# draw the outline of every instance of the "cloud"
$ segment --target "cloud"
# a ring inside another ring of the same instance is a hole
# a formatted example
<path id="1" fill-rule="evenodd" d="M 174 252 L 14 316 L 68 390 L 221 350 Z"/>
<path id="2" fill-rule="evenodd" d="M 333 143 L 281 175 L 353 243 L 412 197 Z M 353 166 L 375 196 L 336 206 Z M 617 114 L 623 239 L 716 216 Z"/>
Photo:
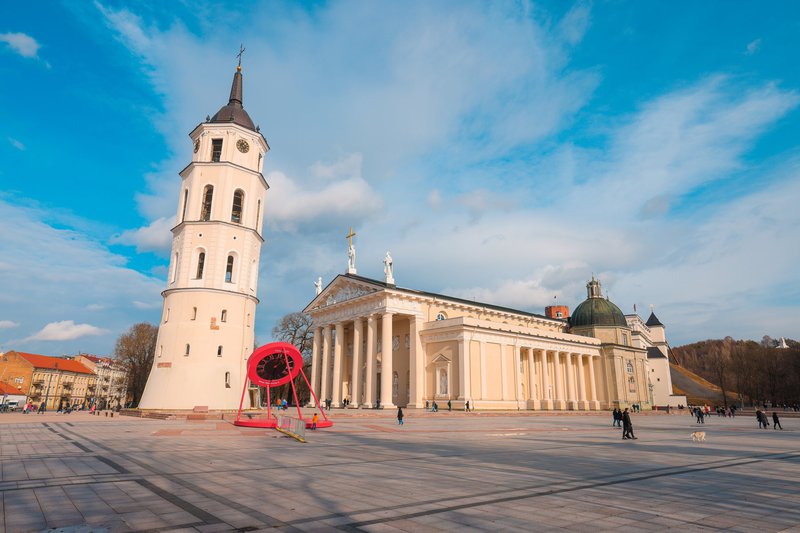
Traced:
<path id="1" fill-rule="evenodd" d="M 760 50 L 762 40 L 763 39 L 759 38 L 754 40 L 747 44 L 745 54 L 749 56 L 753 55 Z"/>
<path id="2" fill-rule="evenodd" d="M 25 145 L 21 142 L 11 137 L 8 137 L 8 140 L 11 145 L 15 148 L 21 151 L 25 151 Z"/>
<path id="3" fill-rule="evenodd" d="M 8 320 L 0 320 L 0 329 L 10 329 L 18 327 L 20 325 L 19 323 Z"/>
<path id="4" fill-rule="evenodd" d="M 76 324 L 71 320 L 48 323 L 46 326 L 29 338 L 29 340 L 50 341 L 61 341 L 72 340 L 86 336 L 95 336 L 104 334 L 106 331 L 100 328 L 87 324 Z"/>
<path id="5" fill-rule="evenodd" d="M 36 58 L 41 45 L 32 37 L 23 33 L 2 33 L 0 36 L 0 42 L 6 43 L 12 50 L 21 56 L 27 58 Z"/>
<path id="6" fill-rule="evenodd" d="M 163 217 L 155 220 L 147 226 L 132 230 L 126 230 L 110 239 L 110 244 L 120 244 L 124 245 L 135 246 L 137 252 L 167 252 L 171 249 L 172 237 L 171 229 L 174 225 L 174 217 Z"/>
<path id="7" fill-rule="evenodd" d="M 145 310 L 158 309 L 162 307 L 162 301 L 157 301 L 143 302 L 134 300 L 132 304 L 135 308 Z"/>

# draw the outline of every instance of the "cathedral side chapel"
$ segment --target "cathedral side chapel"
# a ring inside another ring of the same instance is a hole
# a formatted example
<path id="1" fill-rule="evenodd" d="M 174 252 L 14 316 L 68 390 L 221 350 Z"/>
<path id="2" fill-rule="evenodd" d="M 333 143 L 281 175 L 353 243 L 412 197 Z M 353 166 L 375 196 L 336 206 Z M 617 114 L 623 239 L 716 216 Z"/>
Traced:
<path id="1" fill-rule="evenodd" d="M 646 323 L 637 314 L 625 316 L 617 306 L 601 295 L 601 283 L 593 277 L 587 284 L 587 299 L 577 307 L 571 317 L 566 306 L 548 307 L 543 315 L 395 286 L 391 254 L 387 253 L 384 263 L 385 280 L 381 281 L 359 276 L 351 259 L 347 273 L 338 276 L 310 302 L 303 312 L 310 314 L 315 325 L 312 362 L 312 386 L 334 406 L 363 407 L 425 407 L 426 402 L 451 403 L 461 410 L 467 401 L 481 409 L 542 410 L 598 410 L 639 404 L 642 409 L 687 403 L 685 397 L 673 395 L 664 328 L 653 312 Z"/>

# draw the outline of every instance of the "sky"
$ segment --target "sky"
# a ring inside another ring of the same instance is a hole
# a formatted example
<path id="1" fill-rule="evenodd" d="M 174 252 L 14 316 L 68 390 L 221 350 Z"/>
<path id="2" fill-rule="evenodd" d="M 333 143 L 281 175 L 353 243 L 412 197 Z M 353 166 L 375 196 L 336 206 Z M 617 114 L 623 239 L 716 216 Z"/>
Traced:
<path id="1" fill-rule="evenodd" d="M 795 68 L 800 41 L 800 5 L 795 2 L 471 2 L 467 1 L 207 2 L 94 2 L 9 3 L 0 24 L 0 345 L 0 352 L 12 349 L 54 355 L 82 352 L 112 354 L 116 338 L 136 322 L 159 322 L 180 187 L 178 172 L 192 159 L 188 132 L 227 102 L 239 45 L 243 43 L 244 106 L 271 145 L 263 168 L 268 184 L 256 323 L 257 343 L 269 342 L 274 324 L 284 314 L 302 309 L 314 296 L 314 282 L 320 275 L 325 285 L 347 269 L 347 230 L 354 228 L 358 274 L 383 280 L 383 255 L 391 250 L 397 285 L 540 313 L 553 302 L 573 308 L 586 297 L 586 282 L 596 274 L 610 298 L 627 314 L 636 309 L 646 319 L 652 304 L 673 346 L 709 338 L 800 337 L 800 69 Z"/>

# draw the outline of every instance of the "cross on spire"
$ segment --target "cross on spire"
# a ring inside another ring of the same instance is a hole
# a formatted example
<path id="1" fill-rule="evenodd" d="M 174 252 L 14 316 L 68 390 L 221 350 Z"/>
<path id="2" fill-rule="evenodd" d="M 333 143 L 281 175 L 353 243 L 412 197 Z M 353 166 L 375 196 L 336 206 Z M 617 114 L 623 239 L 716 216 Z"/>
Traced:
<path id="1" fill-rule="evenodd" d="M 245 49 L 241 43 L 239 52 L 236 56 L 238 59 L 238 64 L 237 69 L 241 71 L 241 64 L 242 56 L 245 51 Z"/>
<path id="2" fill-rule="evenodd" d="M 350 227 L 349 234 L 345 236 L 349 241 L 349 246 L 352 247 L 352 238 L 358 234 L 354 233 L 352 227 Z"/>

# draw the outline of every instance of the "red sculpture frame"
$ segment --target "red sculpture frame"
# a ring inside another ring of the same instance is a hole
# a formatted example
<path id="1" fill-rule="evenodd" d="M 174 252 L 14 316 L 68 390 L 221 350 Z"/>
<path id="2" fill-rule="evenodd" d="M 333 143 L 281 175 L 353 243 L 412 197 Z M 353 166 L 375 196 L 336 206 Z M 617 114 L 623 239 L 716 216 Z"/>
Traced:
<path id="1" fill-rule="evenodd" d="M 312 422 L 304 418 L 299 404 L 294 379 L 301 374 L 315 402 L 315 406 L 322 416 L 322 420 L 317 421 L 317 428 L 331 427 L 333 423 L 328 419 L 321 405 L 302 368 L 303 362 L 301 353 L 294 345 L 283 342 L 274 342 L 262 346 L 255 350 L 248 359 L 247 374 L 249 381 L 259 386 L 265 387 L 267 392 L 267 417 L 256 419 L 241 419 L 243 400 L 249 383 L 245 379 L 238 412 L 234 425 L 244 427 L 273 428 L 277 426 L 277 418 L 272 414 L 271 397 L 270 391 L 272 387 L 290 383 L 297 408 L 298 418 L 304 421 L 307 428 L 311 428 Z M 263 360 L 282 358 L 289 371 L 286 375 L 277 379 L 265 379 L 258 375 L 257 370 L 258 366 Z"/>

